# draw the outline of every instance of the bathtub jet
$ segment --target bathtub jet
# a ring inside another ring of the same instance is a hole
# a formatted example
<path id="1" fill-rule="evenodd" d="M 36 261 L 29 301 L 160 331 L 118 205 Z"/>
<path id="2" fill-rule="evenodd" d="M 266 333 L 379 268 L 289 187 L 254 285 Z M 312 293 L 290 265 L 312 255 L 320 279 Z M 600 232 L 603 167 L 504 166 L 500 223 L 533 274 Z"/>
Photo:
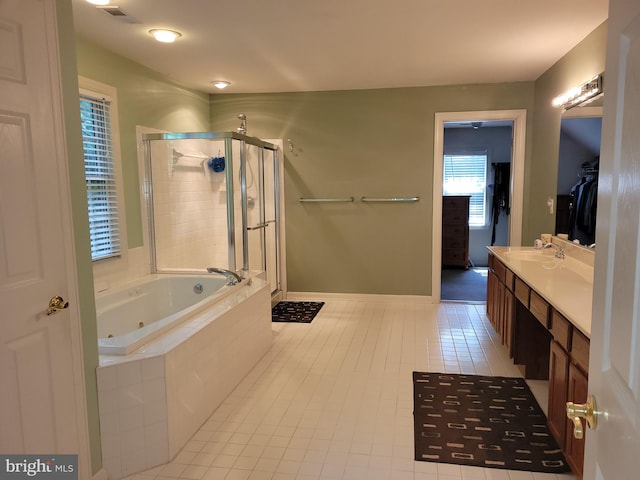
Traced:
<path id="1" fill-rule="evenodd" d="M 241 282 L 243 278 L 235 272 L 230 270 L 216 267 L 208 267 L 207 270 L 208 273 L 218 273 L 224 275 L 227 279 L 227 285 L 235 285 Z"/>

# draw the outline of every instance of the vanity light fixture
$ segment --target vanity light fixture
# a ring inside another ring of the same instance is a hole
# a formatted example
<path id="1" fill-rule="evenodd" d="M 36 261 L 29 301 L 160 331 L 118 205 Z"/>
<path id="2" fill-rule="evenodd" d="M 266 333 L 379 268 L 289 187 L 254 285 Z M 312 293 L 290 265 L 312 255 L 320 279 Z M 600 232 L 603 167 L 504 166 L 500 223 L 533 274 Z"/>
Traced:
<path id="1" fill-rule="evenodd" d="M 210 83 L 214 84 L 212 85 L 219 89 L 224 89 L 229 86 L 231 85 L 231 83 L 227 81 L 221 80 L 217 80 L 219 81 L 214 81 Z"/>
<path id="2" fill-rule="evenodd" d="M 557 107 L 563 106 L 563 110 L 567 110 L 587 101 L 602 93 L 602 75 L 597 75 L 590 80 L 580 85 L 575 87 L 552 100 L 552 106 Z"/>
<path id="3" fill-rule="evenodd" d="M 179 32 L 171 30 L 163 29 L 153 29 L 148 32 L 158 41 L 164 43 L 173 43 L 178 38 L 182 36 Z"/>
<path id="4" fill-rule="evenodd" d="M 108 5 L 110 2 L 110 0 L 85 0 L 89 3 L 100 6 Z"/>

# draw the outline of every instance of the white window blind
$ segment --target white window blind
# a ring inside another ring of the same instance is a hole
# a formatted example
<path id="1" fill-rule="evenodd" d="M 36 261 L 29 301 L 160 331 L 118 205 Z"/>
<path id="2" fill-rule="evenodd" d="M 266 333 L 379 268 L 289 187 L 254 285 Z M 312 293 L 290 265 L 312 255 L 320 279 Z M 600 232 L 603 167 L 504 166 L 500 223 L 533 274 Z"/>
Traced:
<path id="1" fill-rule="evenodd" d="M 97 94 L 93 96 L 82 90 L 80 94 L 80 106 L 87 194 L 92 260 L 98 260 L 120 255 L 120 236 L 119 227 L 116 176 L 113 154 L 110 109 L 110 99 Z"/>
<path id="2" fill-rule="evenodd" d="M 486 226 L 486 199 L 487 153 L 479 153 L 477 154 L 460 154 L 454 155 L 444 154 L 443 191 L 444 195 L 471 195 L 470 199 L 469 226 Z"/>

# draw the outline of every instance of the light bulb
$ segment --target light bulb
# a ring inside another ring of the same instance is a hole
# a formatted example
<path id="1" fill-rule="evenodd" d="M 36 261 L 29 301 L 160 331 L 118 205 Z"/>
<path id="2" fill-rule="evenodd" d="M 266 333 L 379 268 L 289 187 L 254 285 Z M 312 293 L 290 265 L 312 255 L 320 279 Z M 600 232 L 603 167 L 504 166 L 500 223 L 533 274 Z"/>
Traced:
<path id="1" fill-rule="evenodd" d="M 179 32 L 170 30 L 162 29 L 153 29 L 148 32 L 158 41 L 165 43 L 172 43 L 178 38 L 182 36 Z"/>

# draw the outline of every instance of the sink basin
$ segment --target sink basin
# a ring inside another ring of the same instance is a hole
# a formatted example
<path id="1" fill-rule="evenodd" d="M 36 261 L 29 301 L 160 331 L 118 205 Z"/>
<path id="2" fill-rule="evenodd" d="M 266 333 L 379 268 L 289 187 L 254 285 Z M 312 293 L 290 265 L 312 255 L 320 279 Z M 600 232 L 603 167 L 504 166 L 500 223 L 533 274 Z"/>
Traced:
<path id="1" fill-rule="evenodd" d="M 534 261 L 539 262 L 552 260 L 557 260 L 555 256 L 554 257 L 555 252 L 552 248 L 548 250 L 518 250 L 508 251 L 504 253 L 505 257 L 515 260 L 526 261 Z"/>

